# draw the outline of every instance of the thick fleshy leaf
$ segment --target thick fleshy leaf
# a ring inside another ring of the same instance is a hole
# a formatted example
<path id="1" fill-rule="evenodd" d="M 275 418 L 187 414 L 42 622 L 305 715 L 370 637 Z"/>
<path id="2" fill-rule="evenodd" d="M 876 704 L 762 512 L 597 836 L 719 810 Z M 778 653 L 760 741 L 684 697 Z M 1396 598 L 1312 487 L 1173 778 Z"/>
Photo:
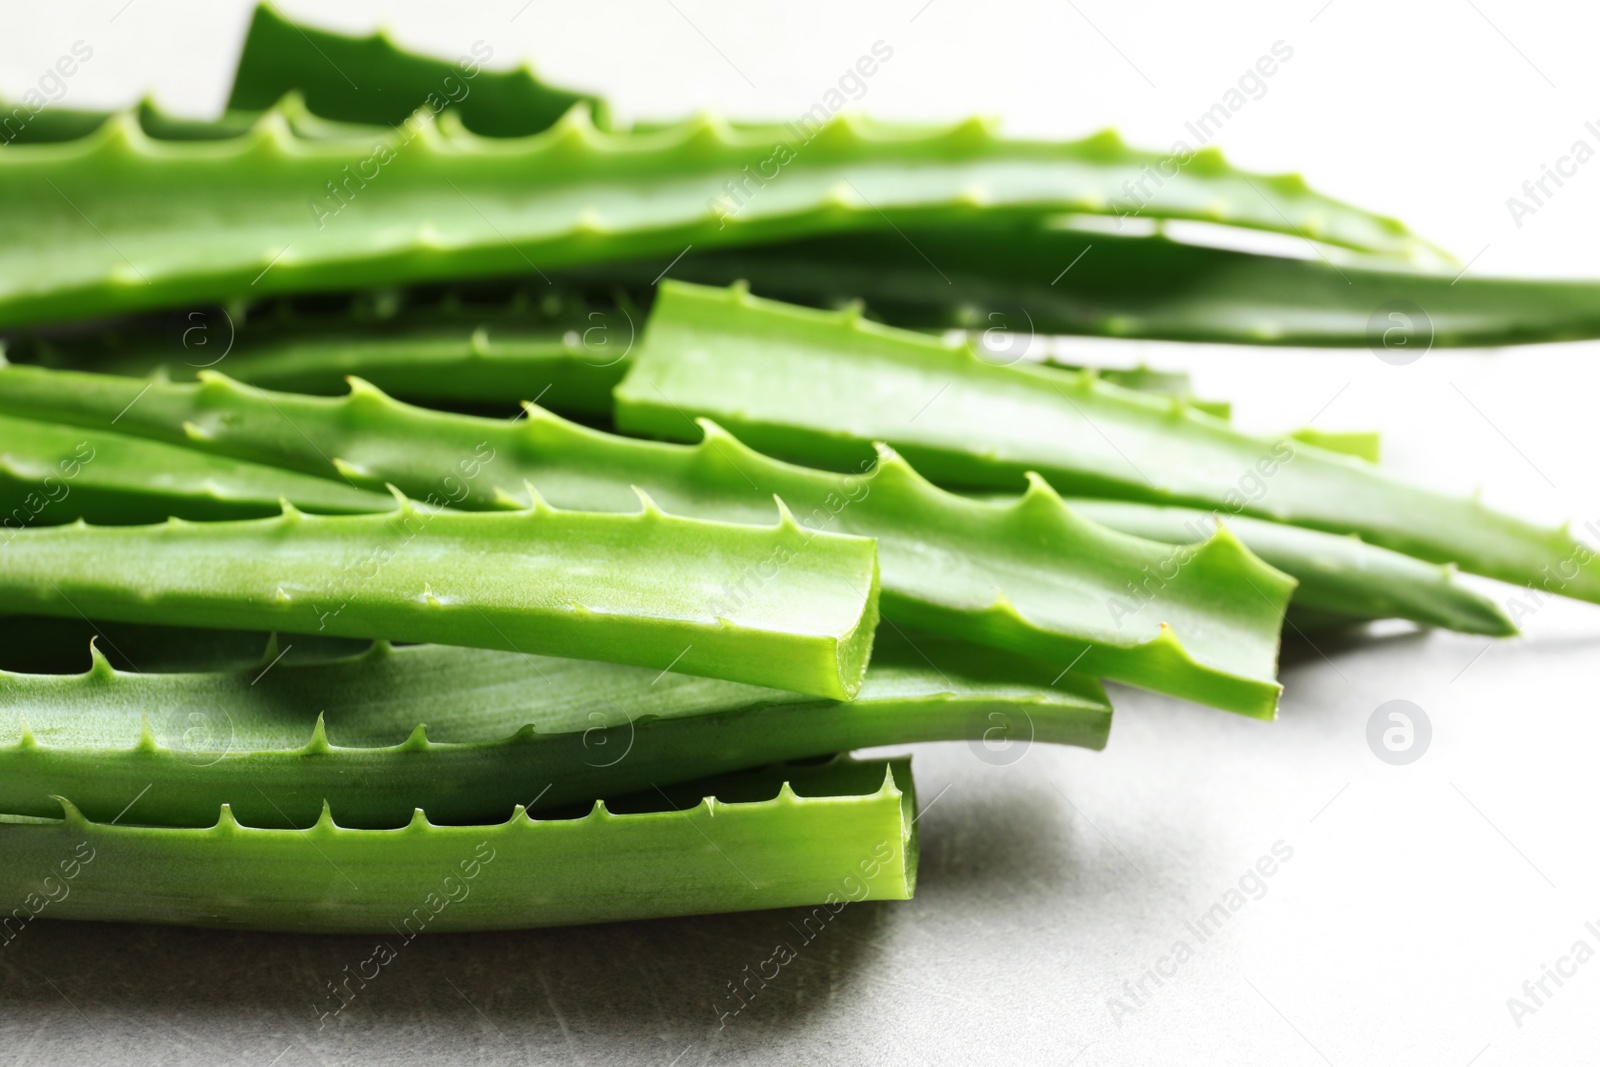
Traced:
<path id="1" fill-rule="evenodd" d="M 1254 437 L 1177 401 L 1156 398 L 1054 368 L 986 364 L 968 347 L 862 321 L 858 314 L 821 312 L 754 298 L 748 293 L 665 282 L 627 379 L 616 390 L 618 426 L 627 431 L 671 438 L 689 438 L 686 415 L 716 419 L 754 448 L 798 461 L 847 468 L 868 455 L 874 441 L 887 441 L 936 484 L 983 491 L 1015 491 L 1035 471 L 1063 494 L 1195 507 L 1361 536 L 1367 541 L 1419 558 L 1581 599 L 1600 601 L 1600 560 L 1566 530 L 1543 529 L 1468 499 L 1460 499 L 1397 479 L 1372 463 L 1286 438 Z"/>

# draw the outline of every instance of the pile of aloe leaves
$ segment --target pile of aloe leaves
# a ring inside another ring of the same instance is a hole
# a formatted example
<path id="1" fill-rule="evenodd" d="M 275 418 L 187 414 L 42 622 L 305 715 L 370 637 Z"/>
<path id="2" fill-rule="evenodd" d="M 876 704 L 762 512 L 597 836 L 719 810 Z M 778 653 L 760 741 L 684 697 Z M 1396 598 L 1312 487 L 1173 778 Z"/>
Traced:
<path id="1" fill-rule="evenodd" d="M 850 757 L 857 750 L 930 741 L 1104 747 L 1112 718 L 1103 679 L 1266 721 L 1276 716 L 1281 638 L 1389 620 L 1502 637 L 1514 623 L 1460 572 L 1600 602 L 1600 563 L 1579 539 L 1390 475 L 1370 434 L 1246 434 L 1180 375 L 996 358 L 973 340 L 995 312 L 1022 308 L 1038 333 L 1366 349 L 1380 308 L 1426 307 L 1434 347 L 1600 337 L 1600 286 L 1465 277 L 1399 222 L 1318 194 L 1298 176 L 1242 173 L 1211 149 L 1194 154 L 1140 206 L 1140 217 L 1302 237 L 1339 260 L 1282 258 L 1112 229 L 1128 182 L 1164 160 L 1105 133 L 1073 142 L 1013 141 L 982 119 L 928 128 L 841 115 L 808 127 L 715 120 L 622 127 L 599 99 L 506 72 L 295 25 L 264 6 L 255 13 L 225 114 L 202 122 L 144 104 L 113 114 L 45 110 L 4 129 L 0 158 L 0 702 L 0 942 L 38 916 L 313 931 L 475 930 L 912 897 L 917 873 L 917 810 L 909 760 Z"/>

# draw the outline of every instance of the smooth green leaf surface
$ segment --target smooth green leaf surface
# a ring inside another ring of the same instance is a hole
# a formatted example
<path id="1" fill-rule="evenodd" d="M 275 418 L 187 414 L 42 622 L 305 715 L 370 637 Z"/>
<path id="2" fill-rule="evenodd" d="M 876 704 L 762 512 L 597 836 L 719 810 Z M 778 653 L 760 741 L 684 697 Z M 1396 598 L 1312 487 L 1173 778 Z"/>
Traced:
<path id="1" fill-rule="evenodd" d="M 523 512 L 460 513 L 407 503 L 386 515 L 322 517 L 287 509 L 279 519 L 118 527 L 79 525 L 21 530 L 10 539 L 0 575 L 0 601 L 15 611 L 121 620 L 454 644 L 630 663 L 844 699 L 855 694 L 870 653 L 878 596 L 876 548 L 870 539 L 801 530 L 789 515 L 767 527 L 696 521 L 663 515 L 647 501 L 634 515 L 555 511 L 543 503 Z"/>

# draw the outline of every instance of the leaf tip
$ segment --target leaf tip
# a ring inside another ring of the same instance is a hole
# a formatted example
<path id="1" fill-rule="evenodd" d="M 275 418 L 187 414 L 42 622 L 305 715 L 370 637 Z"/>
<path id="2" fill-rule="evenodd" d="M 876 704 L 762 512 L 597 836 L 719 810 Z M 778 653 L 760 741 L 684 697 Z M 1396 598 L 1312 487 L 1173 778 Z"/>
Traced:
<path id="1" fill-rule="evenodd" d="M 663 511 L 646 490 L 636 484 L 630 484 L 630 487 L 638 499 L 642 510 L 638 514 L 641 519 L 650 520 L 662 519 L 666 517 Z"/>

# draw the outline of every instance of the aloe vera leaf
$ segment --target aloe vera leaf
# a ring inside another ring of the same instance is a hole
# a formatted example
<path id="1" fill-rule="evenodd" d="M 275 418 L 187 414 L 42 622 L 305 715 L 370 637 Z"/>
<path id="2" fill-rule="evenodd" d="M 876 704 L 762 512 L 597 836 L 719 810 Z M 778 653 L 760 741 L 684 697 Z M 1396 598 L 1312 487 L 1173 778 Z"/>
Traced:
<path id="1" fill-rule="evenodd" d="M 868 747 L 963 739 L 1018 758 L 1032 742 L 1104 747 L 1112 709 L 1094 679 L 990 650 L 919 635 L 915 644 L 890 629 L 880 639 L 857 698 L 845 703 L 643 668 L 443 646 L 378 647 L 359 658 L 311 664 L 279 663 L 211 673 L 137 674 L 115 672 L 102 656 L 82 675 L 0 674 L 6 712 L 0 723 L 0 811 L 26 815 L 53 814 L 52 795 L 67 795 L 91 819 L 110 820 L 145 786 L 136 817 L 146 824 L 204 826 L 224 801 L 249 826 L 304 826 L 315 820 L 325 800 L 342 825 L 369 828 L 401 826 L 418 806 L 442 823 L 499 820 L 518 802 L 538 811 L 742 768 Z"/>
<path id="2" fill-rule="evenodd" d="M 1381 460 L 1381 439 L 1379 433 L 1372 431 L 1326 431 L 1311 427 L 1303 427 L 1289 435 L 1295 439 L 1328 451 L 1356 457 L 1375 464 Z"/>
<path id="3" fill-rule="evenodd" d="M 788 514 L 768 528 L 667 517 L 645 498 L 643 510 L 628 515 L 555 511 L 542 502 L 522 513 L 460 513 L 406 502 L 386 515 L 324 517 L 286 509 L 281 518 L 126 527 L 74 526 L 22 530 L 10 539 L 0 580 L 0 601 L 15 611 L 151 622 L 456 644 L 632 663 L 843 699 L 854 696 L 870 652 L 878 595 L 876 548 L 870 539 L 802 531 Z M 492 462 L 492 455 L 468 454 L 474 464 Z M 738 582 L 742 594 L 729 598 L 723 591 Z"/>
<path id="4" fill-rule="evenodd" d="M 390 483 L 415 496 L 430 495 L 464 509 L 518 506 L 527 500 L 524 479 L 552 504 L 591 513 L 629 509 L 638 485 L 671 514 L 748 523 L 772 522 L 776 494 L 811 528 L 868 536 L 878 540 L 885 617 L 913 626 L 1252 715 L 1271 717 L 1279 688 L 1274 679 L 1279 621 L 1293 581 L 1252 557 L 1225 531 L 1178 567 L 1172 547 L 1116 534 L 1074 515 L 1042 481 L 1015 504 L 985 503 L 936 490 L 889 449 L 847 476 L 777 462 L 751 450 L 713 425 L 693 426 L 701 441 L 692 448 L 623 438 L 576 426 L 530 405 L 526 420 L 481 419 L 408 407 L 359 382 L 349 396 L 338 400 L 269 393 L 210 372 L 197 384 L 157 383 L 107 376 L 9 365 L 0 369 L 0 406 L 22 405 L 49 418 L 93 424 L 121 409 L 128 432 L 372 486 Z M 440 456 L 470 455 L 482 447 L 497 457 L 481 477 L 443 482 Z M 1154 588 L 1158 605 L 1137 610 Z M 722 595 L 739 596 L 744 579 Z"/>
<path id="5" fill-rule="evenodd" d="M 483 327 L 470 330 L 409 331 L 403 338 L 308 338 L 252 347 L 228 366 L 231 377 L 273 390 L 326 395 L 344 394 L 351 375 L 366 379 L 390 395 L 420 403 L 513 404 L 535 397 L 549 409 L 592 417 L 610 417 L 612 392 L 627 369 L 623 360 L 592 352 L 583 344 L 581 327 L 567 330 L 523 330 Z"/>
<path id="6" fill-rule="evenodd" d="M 935 483 L 975 490 L 1015 491 L 1034 470 L 1064 494 L 1216 509 L 1346 534 L 1432 562 L 1454 562 L 1463 570 L 1593 601 L 1600 600 L 1600 562 L 1566 530 L 1544 529 L 1486 507 L 1396 479 L 1372 464 L 1284 438 L 1253 437 L 1174 401 L 1161 400 L 1056 369 L 985 364 L 966 346 L 953 347 L 926 336 L 863 322 L 858 315 L 820 312 L 753 298 L 748 293 L 665 282 L 628 374 L 616 391 L 618 426 L 625 431 L 678 439 L 688 436 L 686 413 L 716 419 L 753 447 L 774 455 L 828 466 L 857 464 L 875 440 L 886 440 Z"/>
<path id="7" fill-rule="evenodd" d="M 605 105 L 599 97 L 549 86 L 539 81 L 527 65 L 505 72 L 478 69 L 493 53 L 478 41 L 473 54 L 452 62 L 417 55 L 396 45 L 383 30 L 366 37 L 353 37 L 290 21 L 264 3 L 256 8 L 242 49 L 228 103 L 230 110 L 264 110 L 290 90 L 303 93 L 313 113 L 339 121 L 392 126 L 404 122 L 416 109 L 434 99 L 433 111 L 449 106 L 473 132 L 486 136 L 526 136 L 547 129 L 578 103 L 586 104 L 604 126 Z"/>
<path id="8" fill-rule="evenodd" d="M 612 391 L 627 369 L 620 341 L 615 355 L 586 343 L 585 331 L 600 328 L 580 321 L 571 327 L 506 328 L 498 326 L 407 328 L 291 336 L 238 346 L 226 363 L 229 377 L 272 390 L 323 395 L 341 395 L 348 390 L 347 377 L 358 376 L 397 398 L 435 404 L 446 402 L 513 405 L 535 396 L 547 408 L 575 414 L 610 417 Z M 117 374 L 147 367 L 145 358 L 136 356 L 98 368 Z"/>
<path id="9" fill-rule="evenodd" d="M 0 894 L 19 905 L 0 921 L 0 938 L 13 940 L 36 913 L 54 918 L 383 935 L 390 953 L 420 933 L 530 927 L 827 903 L 848 899 L 910 899 L 916 872 L 915 795 L 907 761 L 783 768 L 698 783 L 706 798 L 694 807 L 674 810 L 658 792 L 596 805 L 581 819 L 532 819 L 519 808 L 503 824 L 436 826 L 419 809 L 405 828 L 385 830 L 344 829 L 327 813 L 303 830 L 242 827 L 226 805 L 209 828 L 165 828 L 89 821 L 65 798 L 63 818 L 0 817 Z"/>
<path id="10" fill-rule="evenodd" d="M 0 547 L 29 525 L 59 525 L 81 519 L 96 524 L 131 524 L 159 522 L 173 516 L 194 520 L 259 517 L 279 514 L 284 497 L 306 511 L 330 514 L 355 514 L 389 510 L 395 505 L 392 496 L 304 474 L 203 453 L 187 448 L 110 432 L 0 415 Z"/>
<path id="11" fill-rule="evenodd" d="M 10 107 L 0 100 L 0 144 L 40 144 L 70 141 L 91 135 L 120 113 L 49 108 L 30 116 L 20 113 L 26 109 Z M 215 141 L 245 136 L 261 118 L 261 111 L 227 111 L 215 119 L 197 119 L 171 114 L 147 97 L 132 109 L 143 132 L 153 139 L 176 141 Z M 307 139 L 367 138 L 387 134 L 388 127 L 331 121 L 309 112 L 299 93 L 289 92 L 275 103 L 296 136 Z"/>
<path id="12" fill-rule="evenodd" d="M 1068 144 L 1001 140 L 981 121 L 921 135 L 880 135 L 869 122 L 839 115 L 786 157 L 782 181 L 771 181 L 737 208 L 725 185 L 774 158 L 769 131 L 741 132 L 711 119 L 697 119 L 656 135 L 609 134 L 596 129 L 581 104 L 543 134 L 511 139 L 442 134 L 428 120 L 408 125 L 377 141 L 306 142 L 293 136 L 280 111 L 268 111 L 250 136 L 219 142 L 157 142 L 147 137 L 131 114 L 69 144 L 21 146 L 0 158 L 0 194 L 10 206 L 0 226 L 0 327 L 290 291 L 311 291 L 544 270 L 623 258 L 660 257 L 664 267 L 689 245 L 745 244 L 819 230 L 874 229 L 887 241 L 894 226 L 968 216 L 980 202 L 987 213 L 1035 218 L 1064 210 L 1110 212 L 1123 183 L 1158 157 L 1131 150 L 1107 134 Z M 1251 177 L 1203 153 L 1146 206 L 1145 215 L 1207 219 L 1269 230 L 1293 228 L 1330 243 L 1400 252 L 1417 246 L 1401 225 L 1311 193 L 1297 177 Z"/>
<path id="13" fill-rule="evenodd" d="M 321 395 L 343 395 L 349 375 L 361 376 L 393 396 L 430 404 L 511 405 L 532 397 L 552 410 L 609 420 L 612 390 L 625 371 L 626 355 L 645 317 L 625 296 L 596 303 L 577 293 L 530 293 L 521 287 L 490 302 L 463 298 L 452 290 L 433 300 L 417 294 L 363 293 L 334 303 L 335 310 L 302 311 L 293 301 L 264 302 L 254 307 L 193 313 L 176 321 L 150 318 L 64 336 L 23 335 L 9 341 L 6 357 L 30 365 L 192 381 L 199 370 L 225 365 L 230 377 L 271 389 Z M 186 330 L 206 343 L 185 346 Z"/>
<path id="14" fill-rule="evenodd" d="M 25 103 L 0 100 L 0 146 L 9 146 L 69 141 L 88 135 L 101 126 L 110 117 L 110 113 L 84 111 L 52 107 L 43 107 L 36 111 Z"/>
<path id="15" fill-rule="evenodd" d="M 1503 636 L 1515 635 L 1517 629 L 1493 600 L 1457 582 L 1454 566 L 1433 564 L 1352 538 L 1240 515 L 1222 520 L 1254 554 L 1297 580 L 1290 607 L 1329 612 L 1354 621 L 1396 617 L 1464 632 Z M 1212 512 L 1115 501 L 1072 499 L 1068 505 L 1089 519 L 1133 535 L 1176 544 L 1196 542 L 1211 535 L 1219 520 Z"/>
<path id="16" fill-rule="evenodd" d="M 540 307 L 519 287 L 498 304 L 464 300 L 455 292 L 436 302 L 398 296 L 392 302 L 361 294 L 351 297 L 346 312 L 298 314 L 289 300 L 230 316 L 232 344 L 225 357 L 228 377 L 272 390 L 342 396 L 352 374 L 403 400 L 421 403 L 457 402 L 504 404 L 535 398 L 543 407 L 557 412 L 610 416 L 612 391 L 627 369 L 627 354 L 646 318 L 628 301 L 600 306 L 548 296 L 549 308 Z M 171 323 L 151 320 L 63 337 L 27 335 L 12 340 L 6 354 L 16 362 L 59 369 L 82 369 L 132 376 L 160 374 L 172 380 L 192 380 L 206 366 L 177 357 L 191 355 L 172 339 Z M 1209 414 L 1228 419 L 1231 404 L 1195 399 L 1188 373 L 1139 368 L 1094 368 L 1103 380 L 1130 389 L 1182 398 Z M 1089 367 L 1046 360 L 1045 365 L 1080 371 Z"/>
<path id="17" fill-rule="evenodd" d="M 902 227 L 906 241 L 884 241 L 877 233 L 830 233 L 734 248 L 697 246 L 668 272 L 678 280 L 721 286 L 745 278 L 759 296 L 826 307 L 858 295 L 879 319 L 899 327 L 985 329 L 1001 323 L 1010 331 L 1258 345 L 1382 348 L 1390 331 L 1416 347 L 1478 347 L 1600 338 L 1600 282 L 1589 280 L 1513 279 L 1411 269 L 1387 260 L 1338 263 L 1255 254 L 1174 241 L 1163 236 L 1129 237 L 1068 227 L 978 220 Z M 612 280 L 652 280 L 660 270 L 659 260 L 634 264 L 605 264 L 603 274 Z M 587 269 L 568 279 L 594 281 L 603 271 Z"/>
<path id="18" fill-rule="evenodd" d="M 110 622 L 76 616 L 0 615 L 0 671 L 24 674 L 80 674 L 92 668 L 97 654 L 117 669 L 130 672 L 188 673 L 255 668 L 257 673 L 270 664 L 287 665 L 353 658 L 370 650 L 374 642 L 360 639 L 298 634 L 283 640 L 264 632 Z"/>

